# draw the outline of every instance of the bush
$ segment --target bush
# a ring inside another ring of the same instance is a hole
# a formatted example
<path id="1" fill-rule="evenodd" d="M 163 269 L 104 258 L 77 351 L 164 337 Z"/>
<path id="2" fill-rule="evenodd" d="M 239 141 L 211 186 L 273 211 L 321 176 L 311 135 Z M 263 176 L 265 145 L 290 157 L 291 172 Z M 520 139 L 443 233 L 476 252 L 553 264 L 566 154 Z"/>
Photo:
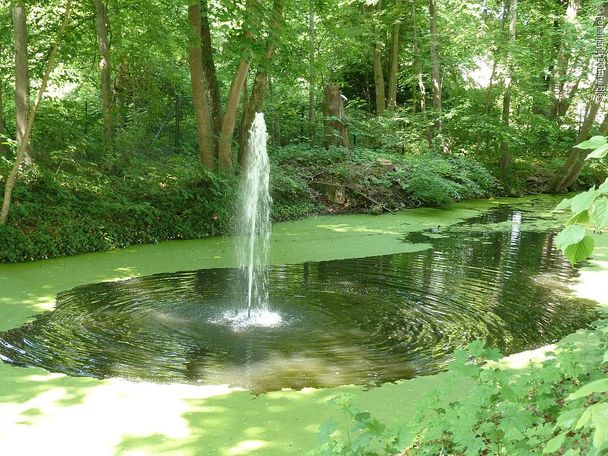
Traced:
<path id="1" fill-rule="evenodd" d="M 156 161 L 156 168 L 135 160 L 124 176 L 109 176 L 101 173 L 93 165 L 78 167 L 77 173 L 61 171 L 54 173 L 39 167 L 33 174 L 16 186 L 8 224 L 0 228 L 0 262 L 16 262 L 119 248 L 134 244 L 155 243 L 162 240 L 199 238 L 225 233 L 232 222 L 234 194 L 234 179 L 209 173 L 188 159 L 175 157 L 166 160 Z"/>
<path id="2" fill-rule="evenodd" d="M 608 432 L 606 428 L 606 418 L 608 411 L 608 320 L 599 320 L 593 330 L 578 331 L 579 343 L 561 342 L 542 364 L 522 371 L 501 370 L 487 361 L 497 360 L 501 356 L 498 351 L 483 348 L 483 343 L 478 341 L 471 344 L 466 349 L 455 352 L 450 372 L 474 379 L 474 386 L 462 400 L 444 404 L 437 401 L 446 391 L 431 395 L 414 421 L 415 438 L 408 448 L 399 447 L 397 452 L 394 444 L 403 433 L 397 429 L 391 431 L 367 412 L 357 411 L 354 405 L 341 399 L 337 402 L 348 419 L 354 419 L 355 425 L 345 430 L 349 439 L 340 437 L 336 423 L 325 423 L 319 433 L 319 445 L 312 455 L 373 455 L 398 453 L 406 456 L 447 454 L 456 456 L 494 454 L 517 455 L 532 455 L 551 454 L 572 456 L 582 454 L 601 455 L 608 449 Z M 377 444 L 378 440 L 388 444 L 383 448 Z"/>

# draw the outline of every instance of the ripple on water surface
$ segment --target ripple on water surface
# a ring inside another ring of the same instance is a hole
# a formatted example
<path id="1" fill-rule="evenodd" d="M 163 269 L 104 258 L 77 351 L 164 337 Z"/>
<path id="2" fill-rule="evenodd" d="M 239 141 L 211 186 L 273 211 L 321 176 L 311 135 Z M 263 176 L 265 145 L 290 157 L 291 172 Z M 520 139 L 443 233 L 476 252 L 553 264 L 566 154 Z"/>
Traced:
<path id="1" fill-rule="evenodd" d="M 0 334 L 0 359 L 17 365 L 36 366 L 77 376 L 118 377 L 163 382 L 187 382 L 241 386 L 259 392 L 289 387 L 328 386 L 353 383 L 374 384 L 437 372 L 443 368 L 452 351 L 479 337 L 508 353 L 547 344 L 589 323 L 597 316 L 593 302 L 573 298 L 563 285 L 575 274 L 553 247 L 554 232 L 540 229 L 530 213 L 504 208 L 439 233 L 431 232 L 410 234 L 409 241 L 433 243 L 433 249 L 414 253 L 271 267 L 269 272 L 270 302 L 268 311 L 254 312 L 250 320 L 237 303 L 243 302 L 238 270 L 216 269 L 157 275 L 124 281 L 85 285 L 60 294 L 54 311 L 41 314 L 31 323 Z"/>

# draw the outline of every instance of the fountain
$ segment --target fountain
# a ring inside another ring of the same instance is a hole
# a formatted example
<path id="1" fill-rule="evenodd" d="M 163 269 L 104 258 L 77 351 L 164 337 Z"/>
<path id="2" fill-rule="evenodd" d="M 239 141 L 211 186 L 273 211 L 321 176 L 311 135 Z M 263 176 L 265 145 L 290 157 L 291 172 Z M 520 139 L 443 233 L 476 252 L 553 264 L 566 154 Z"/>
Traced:
<path id="1" fill-rule="evenodd" d="M 267 150 L 268 135 L 263 113 L 256 113 L 250 132 L 246 165 L 242 171 L 242 178 L 239 188 L 239 194 L 236 235 L 237 241 L 236 246 L 238 262 L 241 273 L 241 281 L 239 285 L 244 287 L 244 301 L 240 308 L 230 314 L 224 314 L 222 320 L 234 329 L 242 329 L 253 326 L 276 326 L 282 321 L 278 313 L 270 311 L 268 307 L 269 294 L 268 287 L 268 256 L 271 228 L 270 213 L 272 202 L 269 192 L 269 182 L 270 168 Z"/>

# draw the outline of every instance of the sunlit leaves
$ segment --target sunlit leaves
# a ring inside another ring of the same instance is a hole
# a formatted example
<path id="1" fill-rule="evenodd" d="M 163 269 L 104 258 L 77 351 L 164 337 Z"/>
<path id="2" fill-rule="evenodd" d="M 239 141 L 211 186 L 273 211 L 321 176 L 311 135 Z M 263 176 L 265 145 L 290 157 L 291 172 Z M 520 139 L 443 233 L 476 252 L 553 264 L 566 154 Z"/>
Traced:
<path id="1" fill-rule="evenodd" d="M 579 243 L 585 237 L 586 229 L 584 225 L 577 225 L 569 225 L 563 230 L 558 235 L 555 240 L 556 247 L 562 251 L 571 245 Z"/>
<path id="2" fill-rule="evenodd" d="M 608 378 L 604 378 L 587 384 L 568 396 L 566 400 L 574 400 L 582 398 L 590 395 L 596 393 L 603 393 L 608 392 Z"/>
<path id="3" fill-rule="evenodd" d="M 607 143 L 606 138 L 603 136 L 594 136 L 591 138 L 581 143 L 576 146 L 578 149 L 596 149 L 603 146 Z"/>
<path id="4" fill-rule="evenodd" d="M 604 157 L 608 154 L 608 144 L 604 144 L 596 149 L 592 152 L 585 158 L 586 160 L 591 159 L 600 159 Z"/>
<path id="5" fill-rule="evenodd" d="M 571 202 L 571 211 L 575 214 L 589 209 L 595 200 L 599 193 L 594 187 L 586 192 L 584 192 L 579 194 L 574 197 Z"/>

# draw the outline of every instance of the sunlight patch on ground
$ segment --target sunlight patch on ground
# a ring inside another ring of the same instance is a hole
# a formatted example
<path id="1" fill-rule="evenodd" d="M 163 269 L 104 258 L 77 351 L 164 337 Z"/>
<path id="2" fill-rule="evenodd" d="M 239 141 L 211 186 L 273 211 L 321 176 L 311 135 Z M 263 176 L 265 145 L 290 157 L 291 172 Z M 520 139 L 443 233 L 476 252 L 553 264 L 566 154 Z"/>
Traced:
<path id="1" fill-rule="evenodd" d="M 83 390 L 82 400 L 72 404 L 75 394 L 67 388 L 53 386 L 22 403 L 3 402 L 0 406 L 0 445 L 4 454 L 26 455 L 45 454 L 77 455 L 111 455 L 126 437 L 144 438 L 151 435 L 160 435 L 170 441 L 187 439 L 192 432 L 189 421 L 183 417 L 194 409 L 185 399 L 202 400 L 227 394 L 235 390 L 224 386 L 163 385 L 148 383 L 137 383 L 115 379 L 101 382 L 92 388 Z M 73 379 L 51 373 L 47 379 L 65 378 L 66 384 L 72 383 Z M 38 375 L 28 378 L 39 382 L 44 380 L 44 376 Z M 34 428 L 36 438 L 31 438 Z"/>
<path id="2" fill-rule="evenodd" d="M 525 369 L 529 367 L 533 364 L 538 364 L 543 362 L 547 358 L 546 353 L 555 349 L 556 345 L 547 345 L 536 349 L 513 354 L 504 358 L 493 364 L 498 367 L 503 368 L 520 370 L 521 369 Z"/>
<path id="3" fill-rule="evenodd" d="M 258 440 L 247 440 L 240 442 L 236 445 L 228 450 L 226 454 L 231 456 L 233 455 L 237 456 L 247 454 L 259 449 L 265 446 L 267 446 L 267 442 Z"/>
<path id="4" fill-rule="evenodd" d="M 607 291 L 608 273 L 608 261 L 604 260 L 594 260 L 591 268 L 583 269 L 580 274 L 580 281 L 573 286 L 574 289 L 577 296 L 589 299 L 594 300 L 605 306 L 608 306 L 608 295 Z"/>

